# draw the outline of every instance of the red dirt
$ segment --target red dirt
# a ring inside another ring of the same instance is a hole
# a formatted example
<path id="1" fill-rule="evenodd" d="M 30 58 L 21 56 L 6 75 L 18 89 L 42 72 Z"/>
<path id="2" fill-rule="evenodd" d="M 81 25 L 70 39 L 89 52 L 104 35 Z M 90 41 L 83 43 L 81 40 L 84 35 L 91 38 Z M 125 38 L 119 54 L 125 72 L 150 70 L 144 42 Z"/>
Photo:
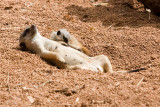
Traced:
<path id="1" fill-rule="evenodd" d="M 148 13 L 131 8 L 127 3 L 120 3 L 110 4 L 106 6 L 91 6 L 89 1 L 77 0 L 28 0 L 29 2 L 25 0 L 0 0 L 0 18 L 1 22 L 0 27 L 0 92 L 0 106 L 64 106 L 76 105 L 79 106 L 110 106 L 114 107 L 129 106 L 152 106 L 156 107 L 160 106 L 160 29 L 160 18 L 151 14 L 151 18 L 150 21 Z M 107 55 L 111 60 L 114 70 L 130 70 L 143 67 L 147 68 L 147 70 L 134 73 L 123 74 L 121 73 L 96 73 L 92 71 L 82 70 L 66 70 L 58 69 L 54 66 L 49 64 L 36 55 L 29 52 L 19 50 L 19 37 L 22 31 L 31 24 L 35 24 L 43 36 L 49 38 L 51 31 L 63 28 L 67 29 L 71 34 L 75 35 L 82 44 L 90 49 L 92 56 L 103 54 Z"/>

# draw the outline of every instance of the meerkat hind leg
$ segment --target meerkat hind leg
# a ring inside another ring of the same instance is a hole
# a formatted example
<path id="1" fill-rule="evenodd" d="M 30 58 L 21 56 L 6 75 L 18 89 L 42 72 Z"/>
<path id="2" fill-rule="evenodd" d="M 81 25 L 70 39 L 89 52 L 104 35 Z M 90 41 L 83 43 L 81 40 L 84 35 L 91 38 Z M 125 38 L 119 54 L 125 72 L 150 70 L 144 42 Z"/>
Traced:
<path id="1" fill-rule="evenodd" d="M 103 55 L 97 55 L 99 56 L 95 56 L 94 59 L 98 61 L 101 65 L 103 69 L 103 72 L 108 72 L 113 73 L 115 71 L 113 71 L 111 63 L 107 56 Z"/>

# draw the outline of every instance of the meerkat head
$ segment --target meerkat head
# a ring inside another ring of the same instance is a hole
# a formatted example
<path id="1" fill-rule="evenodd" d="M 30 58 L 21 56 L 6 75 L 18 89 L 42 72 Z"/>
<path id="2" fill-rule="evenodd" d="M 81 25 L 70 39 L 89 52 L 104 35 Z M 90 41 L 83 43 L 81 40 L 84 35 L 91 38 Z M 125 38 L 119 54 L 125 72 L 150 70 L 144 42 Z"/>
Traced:
<path id="1" fill-rule="evenodd" d="M 68 43 L 70 39 L 70 33 L 65 29 L 60 29 L 59 31 L 55 32 L 52 33 L 51 38 L 52 39 L 58 41 L 65 41 L 63 42 Z"/>
<path id="2" fill-rule="evenodd" d="M 59 29 L 61 30 L 57 31 L 57 36 L 60 36 L 63 40 L 64 42 L 68 43 L 70 39 L 70 33 L 65 29 Z"/>
<path id="3" fill-rule="evenodd" d="M 31 26 L 23 31 L 19 38 L 20 47 L 25 47 L 27 42 L 30 40 L 37 34 L 38 30 L 35 25 L 31 25 Z"/>

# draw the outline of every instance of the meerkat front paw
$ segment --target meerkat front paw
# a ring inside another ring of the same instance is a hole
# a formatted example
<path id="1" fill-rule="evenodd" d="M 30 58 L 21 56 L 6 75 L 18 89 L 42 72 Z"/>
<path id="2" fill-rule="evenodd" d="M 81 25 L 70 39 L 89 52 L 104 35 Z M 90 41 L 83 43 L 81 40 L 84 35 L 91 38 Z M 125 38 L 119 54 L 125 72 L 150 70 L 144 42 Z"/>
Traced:
<path id="1" fill-rule="evenodd" d="M 66 62 L 64 58 L 63 57 L 59 57 L 58 60 L 63 63 L 65 63 Z"/>
<path id="2" fill-rule="evenodd" d="M 69 46 L 69 45 L 65 43 L 61 43 L 61 45 L 65 46 Z"/>
<path id="3" fill-rule="evenodd" d="M 69 46 L 67 43 L 63 42 L 58 42 L 62 45 L 65 46 Z"/>
<path id="4" fill-rule="evenodd" d="M 83 51 L 80 49 L 76 49 L 81 52 Z"/>

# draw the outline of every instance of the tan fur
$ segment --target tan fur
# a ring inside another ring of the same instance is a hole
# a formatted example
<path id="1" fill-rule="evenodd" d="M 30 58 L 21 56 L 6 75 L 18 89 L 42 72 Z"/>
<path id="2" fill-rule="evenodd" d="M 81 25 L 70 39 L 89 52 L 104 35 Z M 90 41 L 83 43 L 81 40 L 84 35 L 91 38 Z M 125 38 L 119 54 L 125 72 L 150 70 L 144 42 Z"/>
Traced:
<path id="1" fill-rule="evenodd" d="M 90 51 L 88 50 L 89 49 L 83 46 L 81 46 L 81 48 L 83 52 L 84 53 L 89 56 L 91 56 L 90 53 Z"/>

